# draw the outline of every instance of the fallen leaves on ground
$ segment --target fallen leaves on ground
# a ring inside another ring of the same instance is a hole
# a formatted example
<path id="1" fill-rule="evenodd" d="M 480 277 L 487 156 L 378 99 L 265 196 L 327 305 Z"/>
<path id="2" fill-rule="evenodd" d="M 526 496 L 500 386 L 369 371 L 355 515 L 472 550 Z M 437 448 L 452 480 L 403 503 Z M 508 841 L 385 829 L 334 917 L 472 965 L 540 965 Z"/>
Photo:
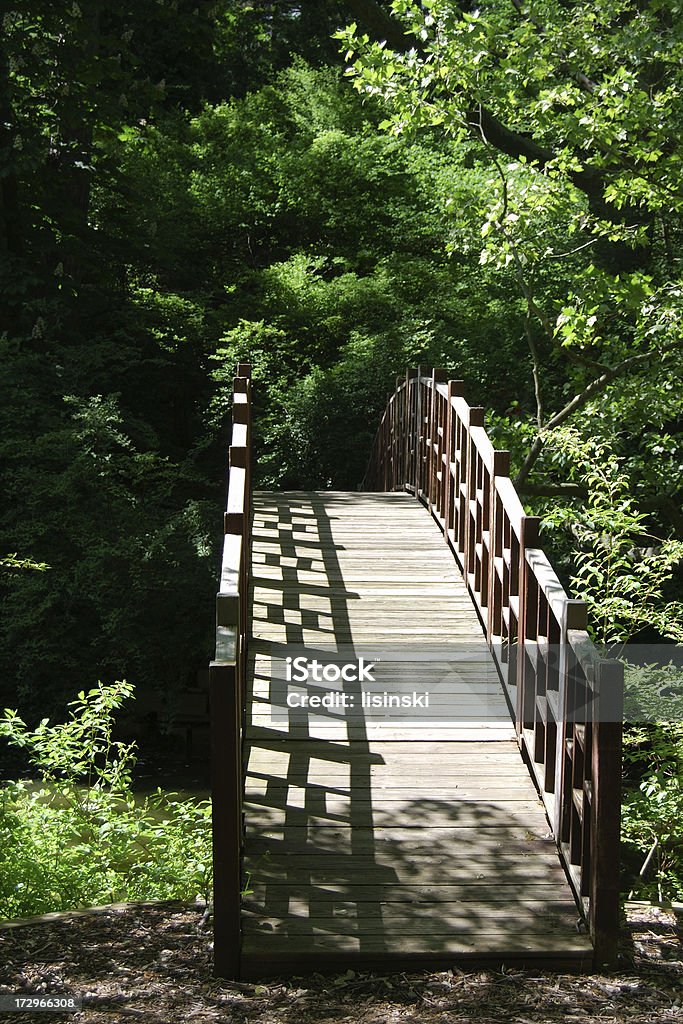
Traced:
<path id="1" fill-rule="evenodd" d="M 672 911 L 654 907 L 628 907 L 619 968 L 611 974 L 586 975 L 557 974 L 511 968 L 467 970 L 457 966 L 448 971 L 404 973 L 382 975 L 348 971 L 335 976 L 279 979 L 257 983 L 223 981 L 212 977 L 211 929 L 203 926 L 203 907 L 169 903 L 135 906 L 0 930 L 0 992 L 31 994 L 80 994 L 84 1009 L 74 1014 L 7 1014 L 0 1021 L 17 1024 L 17 1020 L 70 1021 L 76 1024 L 112 1024 L 129 1020 L 152 1024 L 350 1024 L 466 1024 L 550 1024 L 555 1021 L 622 1022 L 629 1024 L 666 1024 L 683 1021 L 683 952 L 677 919 Z"/>

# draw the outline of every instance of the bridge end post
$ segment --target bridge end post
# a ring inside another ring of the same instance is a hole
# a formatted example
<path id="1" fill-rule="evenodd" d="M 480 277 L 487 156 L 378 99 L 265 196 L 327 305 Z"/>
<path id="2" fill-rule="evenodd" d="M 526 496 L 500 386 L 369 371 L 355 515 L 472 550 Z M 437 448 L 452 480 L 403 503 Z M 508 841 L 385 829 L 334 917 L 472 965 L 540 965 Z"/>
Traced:
<path id="1" fill-rule="evenodd" d="M 241 939 L 242 790 L 240 690 L 237 665 L 215 661 L 210 664 L 209 673 L 211 714 L 212 809 L 214 918 L 214 975 L 225 978 L 240 979 Z"/>
<path id="2" fill-rule="evenodd" d="M 592 747 L 592 783 L 593 787 L 590 862 L 592 895 L 589 920 L 594 949 L 594 964 L 596 968 L 613 967 L 617 961 L 620 915 L 620 881 L 618 860 L 615 864 L 614 851 L 619 849 L 620 835 L 622 721 L 623 717 L 623 664 L 616 661 L 601 661 L 598 665 L 598 689 L 593 728 L 597 733 Z"/>

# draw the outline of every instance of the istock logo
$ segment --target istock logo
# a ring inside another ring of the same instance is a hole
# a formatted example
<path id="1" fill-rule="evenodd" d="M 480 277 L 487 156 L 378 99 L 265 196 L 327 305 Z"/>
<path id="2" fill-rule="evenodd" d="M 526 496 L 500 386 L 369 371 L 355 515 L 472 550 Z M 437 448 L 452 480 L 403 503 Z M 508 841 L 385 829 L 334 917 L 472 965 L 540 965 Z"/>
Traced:
<path id="1" fill-rule="evenodd" d="M 375 682 L 373 673 L 375 666 L 374 661 L 369 663 L 362 657 L 355 661 L 342 664 L 321 662 L 316 659 L 310 660 L 304 656 L 286 658 L 286 681 L 291 682 L 303 683 L 310 682 L 338 682 L 342 680 L 348 682 Z"/>

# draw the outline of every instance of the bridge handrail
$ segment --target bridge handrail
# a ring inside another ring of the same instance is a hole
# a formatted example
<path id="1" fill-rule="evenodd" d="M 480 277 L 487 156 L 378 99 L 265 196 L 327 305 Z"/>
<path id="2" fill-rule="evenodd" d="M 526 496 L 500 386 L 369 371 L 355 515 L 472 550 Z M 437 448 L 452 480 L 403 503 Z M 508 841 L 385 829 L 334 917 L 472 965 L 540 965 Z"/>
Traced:
<path id="1" fill-rule="evenodd" d="M 527 515 L 509 476 L 510 452 L 495 449 L 484 428 L 484 410 L 466 403 L 462 381 L 446 379 L 445 372 L 418 367 L 397 380 L 377 432 L 362 490 L 408 490 L 430 509 L 461 569 L 504 683 L 519 742 L 542 796 L 566 872 L 586 915 L 598 965 L 615 963 L 619 923 L 619 885 L 618 881 L 623 673 L 621 664 L 604 660 L 586 633 L 586 603 L 569 598 L 539 543 L 539 518 Z"/>
<path id="2" fill-rule="evenodd" d="M 250 630 L 248 592 L 249 586 L 252 491 L 251 481 L 252 437 L 251 368 L 249 364 L 238 364 L 233 384 L 231 443 L 229 447 L 229 474 L 219 588 L 216 598 L 216 653 L 209 669 L 211 728 L 213 861 L 214 891 L 214 957 L 216 973 L 229 977 L 239 977 L 241 939 L 241 908 L 243 835 L 242 814 L 243 788 L 242 742 L 246 687 L 247 645 Z"/>

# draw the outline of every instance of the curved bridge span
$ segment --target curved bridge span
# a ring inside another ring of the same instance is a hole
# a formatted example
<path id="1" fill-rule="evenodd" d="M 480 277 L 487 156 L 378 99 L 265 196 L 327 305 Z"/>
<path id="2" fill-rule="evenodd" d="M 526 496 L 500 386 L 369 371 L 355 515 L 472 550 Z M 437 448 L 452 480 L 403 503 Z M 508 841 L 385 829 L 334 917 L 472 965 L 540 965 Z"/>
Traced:
<path id="1" fill-rule="evenodd" d="M 390 400 L 378 432 L 363 492 L 250 492 L 250 368 L 241 366 L 236 377 L 230 479 L 222 573 L 217 605 L 217 651 L 211 670 L 215 899 L 215 968 L 221 976 L 253 978 L 344 968 L 400 970 L 477 962 L 579 969 L 614 962 L 617 937 L 621 679 L 618 666 L 601 660 L 585 633 L 585 606 L 567 597 L 538 543 L 538 520 L 525 514 L 508 476 L 508 453 L 493 450 L 483 427 L 483 412 L 466 405 L 460 383 L 440 381 L 441 374 L 409 371 Z"/>

